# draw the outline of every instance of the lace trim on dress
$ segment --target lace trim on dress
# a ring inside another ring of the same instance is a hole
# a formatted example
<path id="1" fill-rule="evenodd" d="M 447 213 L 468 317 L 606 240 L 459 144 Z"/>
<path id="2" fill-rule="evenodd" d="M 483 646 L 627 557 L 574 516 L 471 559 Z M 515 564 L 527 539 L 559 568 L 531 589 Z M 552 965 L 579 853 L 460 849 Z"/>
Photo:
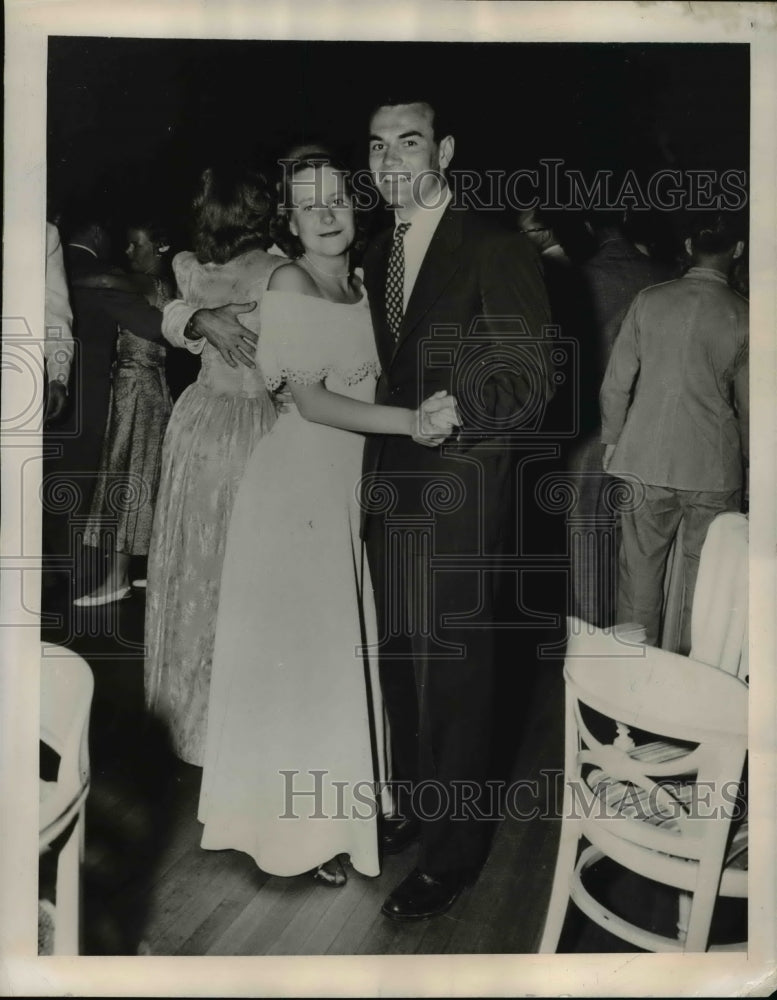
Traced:
<path id="1" fill-rule="evenodd" d="M 351 370 L 345 371 L 333 366 L 329 366 L 316 370 L 303 370 L 281 367 L 279 374 L 265 375 L 265 382 L 269 391 L 273 392 L 284 382 L 288 380 L 303 385 L 310 385 L 322 381 L 333 372 L 338 374 L 348 386 L 356 385 L 372 374 L 376 379 L 380 373 L 380 363 L 376 360 L 370 360 Z"/>

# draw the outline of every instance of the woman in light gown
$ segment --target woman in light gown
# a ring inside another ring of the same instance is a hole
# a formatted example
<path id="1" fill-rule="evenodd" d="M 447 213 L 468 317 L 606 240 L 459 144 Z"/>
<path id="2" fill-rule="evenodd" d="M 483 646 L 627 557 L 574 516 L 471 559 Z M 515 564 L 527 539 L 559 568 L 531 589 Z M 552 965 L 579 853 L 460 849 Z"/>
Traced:
<path id="1" fill-rule="evenodd" d="M 408 434 L 425 444 L 439 443 L 455 424 L 454 401 L 438 392 L 416 411 L 373 404 L 378 364 L 368 304 L 348 260 L 356 226 L 345 174 L 332 163 L 301 161 L 288 176 L 280 220 L 291 238 L 288 254 L 297 259 L 275 270 L 262 303 L 257 359 L 271 390 L 285 382 L 295 402 L 258 444 L 250 458 L 234 505 L 225 554 L 215 643 L 203 781 L 199 807 L 204 849 L 242 849 L 267 873 L 289 876 L 312 870 L 325 885 L 342 885 L 347 877 L 337 856 L 347 854 L 354 868 L 365 875 L 379 875 L 377 820 L 381 794 L 375 783 L 385 779 L 385 744 L 375 650 L 377 640 L 371 583 L 359 536 L 359 493 L 364 433 Z"/>
<path id="2" fill-rule="evenodd" d="M 223 553 L 233 501 L 247 460 L 254 446 L 276 421 L 276 411 L 259 369 L 238 365 L 230 367 L 216 348 L 202 341 L 201 368 L 197 381 L 185 390 L 175 404 L 164 442 L 161 477 L 149 554 L 146 617 L 145 699 L 147 708 L 165 727 L 176 755 L 188 763 L 201 766 L 203 761 L 213 642 Z M 282 259 L 267 253 L 274 201 L 264 176 L 253 171 L 221 166 L 204 171 L 194 205 L 195 250 L 177 254 L 173 263 L 179 294 L 191 308 L 210 308 L 233 302 L 260 301 L 272 272 Z M 254 332 L 258 331 L 259 309 L 244 313 L 241 321 Z"/>

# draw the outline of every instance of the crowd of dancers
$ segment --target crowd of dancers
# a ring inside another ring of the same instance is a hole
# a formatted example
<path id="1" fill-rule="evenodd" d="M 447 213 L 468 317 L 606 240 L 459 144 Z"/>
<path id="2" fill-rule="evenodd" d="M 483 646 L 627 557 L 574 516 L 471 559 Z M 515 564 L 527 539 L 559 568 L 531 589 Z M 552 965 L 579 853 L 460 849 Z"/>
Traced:
<path id="1" fill-rule="evenodd" d="M 43 535 L 49 555 L 73 555 L 75 543 L 105 551 L 99 580 L 82 571 L 73 603 L 86 614 L 146 588 L 145 702 L 148 714 L 162 721 L 178 758 L 203 769 L 199 809 L 203 848 L 244 850 L 264 871 L 284 877 L 308 872 L 329 887 L 346 882 L 345 858 L 362 875 L 379 876 L 382 856 L 420 840 L 417 868 L 387 896 L 382 913 L 396 920 L 443 914 L 477 874 L 487 854 L 489 826 L 478 807 L 491 764 L 500 576 L 493 568 L 515 543 L 516 523 L 537 497 L 515 494 L 516 449 L 541 431 L 555 436 L 557 463 L 574 489 L 570 513 L 595 534 L 618 514 L 619 559 L 603 544 L 570 551 L 568 611 L 591 623 L 640 622 L 652 643 L 659 642 L 664 567 L 681 520 L 688 609 L 705 532 L 716 512 L 742 508 L 747 456 L 747 300 L 730 278 L 745 244 L 733 220 L 720 214 L 691 221 L 677 259 L 661 258 L 647 232 L 624 226 L 623 214 L 525 210 L 505 224 L 456 204 L 446 179 L 456 142 L 429 101 L 408 98 L 376 105 L 365 141 L 371 176 L 394 222 L 369 240 L 346 169 L 323 144 L 288 150 L 276 177 L 233 165 L 205 169 L 192 208 L 192 249 L 176 253 L 159 220 L 134 219 L 127 230 L 127 270 L 111 266 L 105 227 L 87 215 L 63 230 L 68 287 L 56 297 L 60 252 L 52 226 L 47 276 L 47 327 L 66 330 L 73 310 L 77 362 L 58 371 L 47 353 L 50 382 Z M 199 358 L 197 380 L 172 395 L 165 376 L 175 355 Z M 638 502 L 604 510 L 612 476 L 630 483 Z M 553 328 L 577 347 L 560 363 Z M 75 489 L 67 511 L 54 502 L 67 483 Z M 147 557 L 146 577 L 132 581 L 135 557 Z"/>

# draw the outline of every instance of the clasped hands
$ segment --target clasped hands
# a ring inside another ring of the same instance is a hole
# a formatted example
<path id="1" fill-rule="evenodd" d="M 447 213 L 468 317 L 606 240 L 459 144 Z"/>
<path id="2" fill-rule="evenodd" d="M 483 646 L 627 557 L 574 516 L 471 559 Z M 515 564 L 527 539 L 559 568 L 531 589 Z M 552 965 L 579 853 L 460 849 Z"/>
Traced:
<path id="1" fill-rule="evenodd" d="M 240 314 L 252 311 L 257 306 L 254 302 L 199 309 L 192 317 L 194 335 L 205 339 L 220 352 L 225 362 L 234 368 L 241 364 L 255 369 L 254 355 L 258 338 L 257 334 L 243 326 L 237 318 Z M 461 423 L 456 408 L 456 400 L 443 389 L 427 398 L 415 412 L 412 438 L 417 443 L 433 448 L 442 444 Z M 278 393 L 274 399 L 279 412 L 285 412 L 291 402 L 290 393 Z"/>
<path id="2" fill-rule="evenodd" d="M 412 436 L 413 440 L 417 443 L 429 447 L 438 447 L 452 434 L 455 427 L 462 426 L 457 410 L 455 397 L 448 394 L 446 390 L 439 390 L 425 400 L 415 412 L 416 429 Z"/>

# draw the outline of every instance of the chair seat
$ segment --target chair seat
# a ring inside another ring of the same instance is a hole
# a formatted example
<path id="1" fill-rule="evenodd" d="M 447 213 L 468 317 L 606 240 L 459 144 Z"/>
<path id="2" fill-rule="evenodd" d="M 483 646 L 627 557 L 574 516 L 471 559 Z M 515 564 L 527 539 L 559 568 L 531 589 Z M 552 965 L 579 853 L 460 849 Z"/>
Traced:
<path id="1" fill-rule="evenodd" d="M 593 768 L 586 777 L 586 783 L 601 804 L 607 817 L 629 819 L 648 823 L 667 832 L 681 832 L 681 812 L 687 814 L 693 807 L 694 783 L 671 782 L 668 787 L 663 785 L 677 804 L 677 808 L 668 809 L 664 798 L 664 809 L 658 796 L 651 795 L 647 789 L 613 777 L 601 768 Z M 628 754 L 632 758 L 646 764 L 661 764 L 686 757 L 689 751 L 685 746 L 667 741 L 657 740 L 636 747 Z M 740 871 L 748 871 L 748 824 L 746 816 L 739 824 L 734 834 L 724 862 L 724 867 Z"/>
<path id="2" fill-rule="evenodd" d="M 614 778 L 601 768 L 595 768 L 587 776 L 587 783 L 602 805 L 608 817 L 626 818 L 644 821 L 669 831 L 679 828 L 678 811 L 675 807 L 670 813 L 666 808 L 662 809 L 658 799 L 645 788 Z M 661 764 L 674 760 L 679 760 L 688 755 L 688 749 L 679 744 L 658 740 L 636 746 L 629 754 L 632 759 L 649 764 Z M 671 796 L 686 811 L 691 807 L 694 786 L 676 783 L 671 786 Z"/>

